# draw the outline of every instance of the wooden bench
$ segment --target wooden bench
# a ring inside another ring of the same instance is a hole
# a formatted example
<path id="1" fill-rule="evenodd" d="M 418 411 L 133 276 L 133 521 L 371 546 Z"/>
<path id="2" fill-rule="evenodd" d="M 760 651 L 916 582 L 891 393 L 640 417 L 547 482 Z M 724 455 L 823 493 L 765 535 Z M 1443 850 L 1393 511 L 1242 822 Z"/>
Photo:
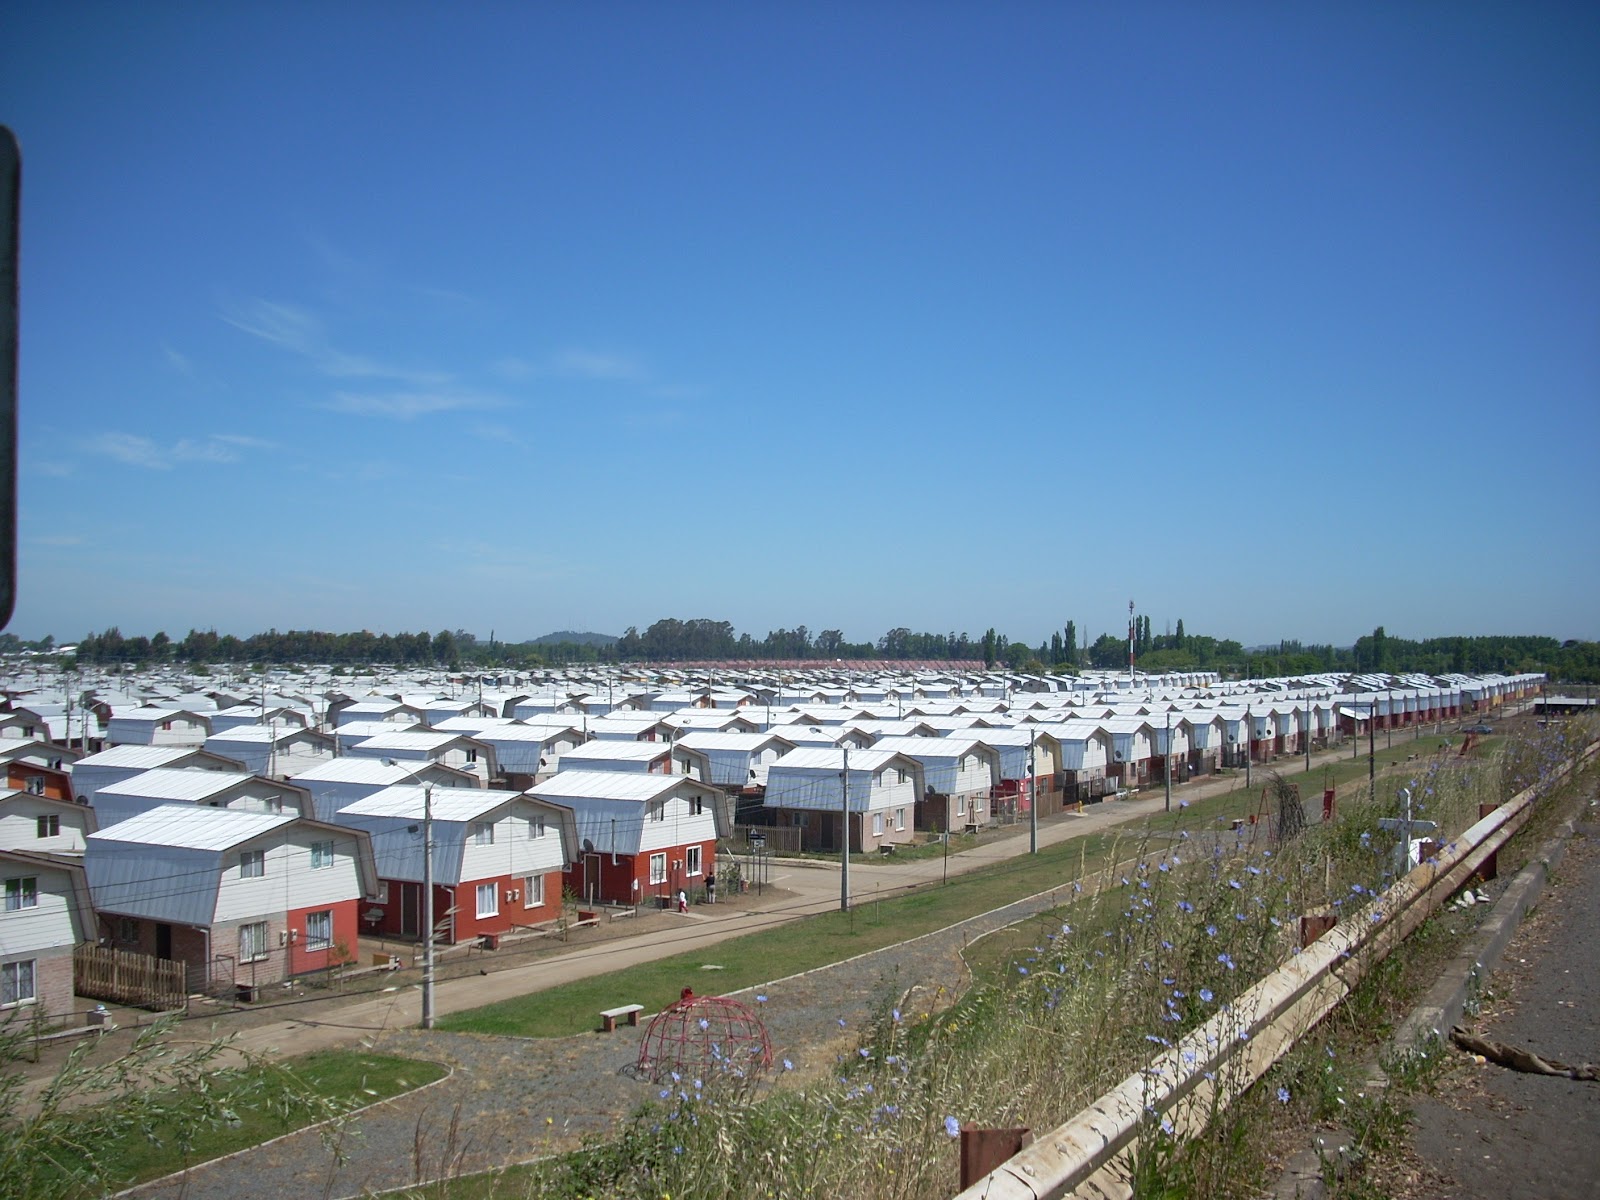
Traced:
<path id="1" fill-rule="evenodd" d="M 629 1025 L 638 1027 L 640 1014 L 643 1008 L 643 1004 L 629 1004 L 601 1011 L 600 1015 L 603 1023 L 603 1031 L 608 1033 L 614 1032 L 618 1018 L 626 1017 Z"/>

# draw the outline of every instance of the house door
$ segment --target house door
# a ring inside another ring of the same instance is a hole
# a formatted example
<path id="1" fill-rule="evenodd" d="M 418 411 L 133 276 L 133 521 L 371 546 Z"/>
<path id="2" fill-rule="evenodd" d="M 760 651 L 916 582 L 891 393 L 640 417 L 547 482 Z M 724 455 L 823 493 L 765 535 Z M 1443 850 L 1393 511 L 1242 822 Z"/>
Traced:
<path id="1" fill-rule="evenodd" d="M 585 854 L 584 861 L 582 895 L 587 902 L 594 903 L 598 901 L 601 885 L 601 856 L 597 854 Z"/>
<path id="2" fill-rule="evenodd" d="M 155 927 L 156 943 L 156 955 L 158 959 L 171 961 L 172 957 L 172 925 L 164 923 L 157 923 Z"/>
<path id="3" fill-rule="evenodd" d="M 419 930 L 420 884 L 401 884 L 401 894 L 400 931 L 402 936 L 417 936 Z"/>

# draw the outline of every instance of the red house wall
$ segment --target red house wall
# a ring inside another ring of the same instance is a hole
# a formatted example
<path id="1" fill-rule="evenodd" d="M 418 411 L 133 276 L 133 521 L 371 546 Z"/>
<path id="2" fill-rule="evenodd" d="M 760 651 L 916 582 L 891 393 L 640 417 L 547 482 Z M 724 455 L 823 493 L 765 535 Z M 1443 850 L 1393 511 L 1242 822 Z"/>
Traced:
<path id="1" fill-rule="evenodd" d="M 323 904 L 287 910 L 286 925 L 292 936 L 288 946 L 287 973 L 293 975 L 324 969 L 343 961 L 354 961 L 356 957 L 360 901 L 353 899 L 332 904 Z M 309 913 L 331 910 L 331 941 L 328 949 L 312 951 L 307 949 L 306 922 Z"/>

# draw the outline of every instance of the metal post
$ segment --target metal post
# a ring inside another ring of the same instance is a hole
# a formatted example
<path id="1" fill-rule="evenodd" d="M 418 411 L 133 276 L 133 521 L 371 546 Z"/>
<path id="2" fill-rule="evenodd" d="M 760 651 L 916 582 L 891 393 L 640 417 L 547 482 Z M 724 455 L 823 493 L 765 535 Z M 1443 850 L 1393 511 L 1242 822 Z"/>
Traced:
<path id="1" fill-rule="evenodd" d="M 1368 706 L 1369 728 L 1369 795 L 1375 799 L 1375 732 L 1376 710 L 1376 696 L 1374 692 Z"/>
<path id="2" fill-rule="evenodd" d="M 1166 715 L 1166 742 L 1164 748 L 1165 801 L 1165 811 L 1170 813 L 1172 788 L 1171 778 L 1172 762 L 1171 739 L 1171 713 L 1169 708 Z"/>
<path id="3" fill-rule="evenodd" d="M 1305 741 L 1305 754 L 1306 770 L 1309 774 L 1311 768 L 1311 739 L 1312 717 L 1312 706 L 1309 696 L 1306 702 L 1305 724 L 1303 734 Z"/>
<path id="4" fill-rule="evenodd" d="M 1037 730 L 1033 730 L 1030 735 L 1029 758 L 1028 765 L 1030 792 L 1030 854 L 1038 854 L 1038 823 L 1037 800 L 1036 757 Z"/>
<path id="5" fill-rule="evenodd" d="M 424 1029 L 434 1029 L 434 989 L 435 983 L 434 942 L 434 922 L 432 810 L 431 799 L 433 785 L 428 783 L 424 785 L 424 878 L 423 882 L 424 954 L 422 982 L 422 1000 L 421 1023 Z"/>
<path id="6" fill-rule="evenodd" d="M 1393 748 L 1393 695 L 1391 691 L 1386 694 L 1386 739 L 1388 748 Z"/>
<path id="7" fill-rule="evenodd" d="M 843 752 L 843 768 L 841 774 L 841 819 L 842 837 L 841 860 L 841 889 L 840 906 L 842 911 L 850 911 L 850 814 L 848 768 L 848 744 L 841 748 Z"/>
<path id="8" fill-rule="evenodd" d="M 1247 749 L 1246 780 L 1247 790 L 1252 786 L 1252 771 L 1254 731 L 1252 709 L 1247 705 L 1246 719 L 1247 727 Z"/>

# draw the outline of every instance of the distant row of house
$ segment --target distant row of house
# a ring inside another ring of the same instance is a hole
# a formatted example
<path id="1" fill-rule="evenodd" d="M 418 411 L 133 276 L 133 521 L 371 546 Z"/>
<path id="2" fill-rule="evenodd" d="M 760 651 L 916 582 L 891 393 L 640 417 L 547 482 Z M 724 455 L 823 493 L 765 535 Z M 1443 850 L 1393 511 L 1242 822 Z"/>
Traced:
<path id="1" fill-rule="evenodd" d="M 354 960 L 362 936 L 421 936 L 426 832 L 431 827 L 434 933 L 442 942 L 495 941 L 558 919 L 565 894 L 591 904 L 651 904 L 699 886 L 716 870 L 717 845 L 740 827 L 808 848 L 870 851 L 1031 811 L 1047 816 L 1078 800 L 1321 745 L 1366 728 L 1439 721 L 1528 693 L 1541 682 L 1531 675 L 1346 692 L 1325 683 L 1218 695 L 1201 686 L 1151 688 L 1148 694 L 1016 691 L 1007 696 L 853 698 L 827 689 L 785 706 L 756 691 L 697 689 L 591 713 L 587 695 L 551 705 L 532 695 L 492 700 L 381 696 L 315 707 L 291 696 L 214 708 L 143 702 L 96 713 L 98 737 L 52 739 L 50 704 L 15 695 L 0 721 L 0 753 L 9 787 L 0 794 L 0 1007 L 33 1004 L 52 1014 L 70 1010 L 75 979 L 106 955 L 175 965 L 183 991 L 254 989 Z"/>

